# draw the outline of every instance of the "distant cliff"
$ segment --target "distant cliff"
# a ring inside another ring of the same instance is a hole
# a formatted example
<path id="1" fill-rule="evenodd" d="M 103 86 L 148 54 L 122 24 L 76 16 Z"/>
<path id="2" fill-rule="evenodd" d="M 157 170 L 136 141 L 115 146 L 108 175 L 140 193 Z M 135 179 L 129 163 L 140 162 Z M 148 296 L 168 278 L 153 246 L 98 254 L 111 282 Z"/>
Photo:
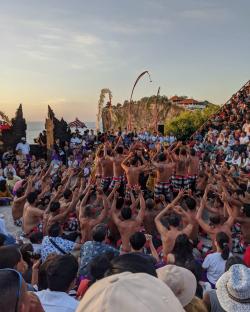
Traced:
<path id="1" fill-rule="evenodd" d="M 154 128 L 156 96 L 149 97 L 145 97 L 138 101 L 131 103 L 132 121 L 132 127 L 141 128 L 147 127 L 148 128 Z M 110 129 L 116 129 L 119 127 L 123 128 L 127 127 L 128 122 L 129 110 L 129 102 L 125 101 L 123 105 L 118 103 L 116 106 L 111 105 L 111 109 L 108 105 L 102 109 L 102 118 L 104 132 Z M 157 101 L 158 109 L 158 124 L 165 124 L 167 121 L 176 116 L 185 109 L 174 104 L 172 104 L 166 96 L 159 96 Z"/>

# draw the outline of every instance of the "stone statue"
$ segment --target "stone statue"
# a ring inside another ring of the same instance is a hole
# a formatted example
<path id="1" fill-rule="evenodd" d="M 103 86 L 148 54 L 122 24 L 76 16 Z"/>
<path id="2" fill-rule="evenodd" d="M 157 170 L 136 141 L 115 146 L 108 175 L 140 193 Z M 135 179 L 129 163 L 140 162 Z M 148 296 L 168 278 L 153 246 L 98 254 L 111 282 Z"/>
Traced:
<path id="1" fill-rule="evenodd" d="M 15 118 L 12 118 L 11 122 L 11 126 L 9 130 L 6 130 L 2 132 L 2 140 L 4 143 L 5 148 L 10 147 L 15 148 L 17 144 L 18 143 L 19 143 L 22 137 L 26 137 L 26 131 L 27 127 L 26 122 L 23 116 L 22 104 L 20 104 L 16 112 L 16 114 Z"/>

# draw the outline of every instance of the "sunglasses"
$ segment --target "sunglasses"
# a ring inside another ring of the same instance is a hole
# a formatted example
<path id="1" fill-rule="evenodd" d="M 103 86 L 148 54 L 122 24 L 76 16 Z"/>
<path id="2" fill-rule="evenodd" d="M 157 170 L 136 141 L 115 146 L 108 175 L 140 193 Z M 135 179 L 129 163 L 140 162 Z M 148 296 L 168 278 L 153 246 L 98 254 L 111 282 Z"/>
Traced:
<path id="1" fill-rule="evenodd" d="M 7 268 L 5 269 L 0 269 L 0 271 L 8 271 L 15 272 L 16 276 L 17 274 L 18 280 L 18 286 L 16 295 L 17 297 L 15 307 L 15 312 L 18 312 L 18 305 L 20 297 L 22 284 L 22 277 L 21 273 L 13 269 L 9 269 Z"/>

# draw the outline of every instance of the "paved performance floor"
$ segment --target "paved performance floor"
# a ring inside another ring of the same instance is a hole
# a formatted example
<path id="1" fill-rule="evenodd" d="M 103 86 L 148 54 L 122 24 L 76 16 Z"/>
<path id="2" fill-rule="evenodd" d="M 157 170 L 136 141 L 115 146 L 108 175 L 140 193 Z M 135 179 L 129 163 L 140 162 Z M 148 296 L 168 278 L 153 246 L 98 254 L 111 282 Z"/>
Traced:
<path id="1" fill-rule="evenodd" d="M 0 214 L 4 216 L 5 223 L 7 231 L 15 237 L 17 233 L 21 231 L 21 227 L 19 227 L 15 226 L 13 222 L 11 210 L 11 206 L 0 206 Z"/>

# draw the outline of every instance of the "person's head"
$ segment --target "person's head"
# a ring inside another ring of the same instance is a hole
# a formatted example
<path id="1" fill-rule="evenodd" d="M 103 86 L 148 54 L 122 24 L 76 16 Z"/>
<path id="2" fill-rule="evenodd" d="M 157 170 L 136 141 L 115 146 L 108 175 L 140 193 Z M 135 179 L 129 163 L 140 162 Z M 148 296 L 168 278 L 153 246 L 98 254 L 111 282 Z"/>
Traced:
<path id="1" fill-rule="evenodd" d="M 110 269 L 110 261 L 114 258 L 114 254 L 110 252 L 111 253 L 108 253 L 102 254 L 94 258 L 89 264 L 89 270 L 93 281 L 99 280 L 103 278 L 105 275 L 106 271 Z"/>
<path id="2" fill-rule="evenodd" d="M 231 266 L 229 270 L 224 273 L 219 279 L 216 284 L 216 291 L 217 297 L 222 308 L 226 311 L 250 311 L 250 269 L 244 265 L 240 264 L 236 264 Z"/>
<path id="3" fill-rule="evenodd" d="M 0 269 L 10 268 L 11 269 L 15 269 L 20 272 L 23 273 L 26 271 L 27 267 L 27 266 L 23 260 L 22 255 L 20 251 L 17 246 L 11 245 L 6 245 L 8 246 L 4 246 L 0 247 Z"/>
<path id="4" fill-rule="evenodd" d="M 116 209 L 120 210 L 123 206 L 124 204 L 124 197 L 120 196 L 117 198 L 116 207 Z"/>
<path id="5" fill-rule="evenodd" d="M 30 192 L 27 197 L 27 200 L 30 205 L 35 205 L 37 201 L 38 196 L 37 192 Z"/>
<path id="6" fill-rule="evenodd" d="M 26 243 L 28 244 L 24 244 L 20 246 L 20 251 L 22 255 L 23 260 L 27 263 L 29 267 L 33 264 L 31 256 L 31 254 L 34 250 L 32 244 L 30 243 Z"/>
<path id="7" fill-rule="evenodd" d="M 26 176 L 26 172 L 24 168 L 21 168 L 18 173 L 18 176 L 21 178 L 25 178 Z"/>
<path id="8" fill-rule="evenodd" d="M 138 165 L 138 161 L 137 157 L 132 157 L 134 158 L 130 159 L 129 164 L 132 166 L 137 166 Z"/>
<path id="9" fill-rule="evenodd" d="M 144 234 L 141 232 L 135 232 L 134 234 L 130 236 L 130 244 L 133 250 L 136 251 L 140 251 L 144 246 L 146 242 L 146 238 Z"/>
<path id="10" fill-rule="evenodd" d="M 229 246 L 229 242 L 230 240 L 227 234 L 223 232 L 218 232 L 216 235 L 215 244 L 217 248 L 221 253 L 223 260 L 227 260 L 229 257 L 230 251 Z"/>
<path id="11" fill-rule="evenodd" d="M 244 264 L 244 263 L 243 259 L 238 256 L 231 256 L 233 257 L 229 257 L 226 262 L 225 267 L 225 272 L 229 270 L 230 269 L 232 265 L 239 264 L 245 265 Z"/>
<path id="12" fill-rule="evenodd" d="M 123 207 L 121 210 L 121 215 L 124 220 L 127 220 L 131 219 L 132 215 L 132 211 L 130 207 Z"/>
<path id="13" fill-rule="evenodd" d="M 86 205 L 84 211 L 84 217 L 87 218 L 92 218 L 94 215 L 93 210 L 93 206 L 89 204 L 90 205 Z"/>
<path id="14" fill-rule="evenodd" d="M 2 245 L 3 247 L 6 240 L 6 236 L 2 233 L 0 233 L 0 248 Z"/>
<path id="15" fill-rule="evenodd" d="M 13 180 L 14 176 L 13 172 L 11 171 L 7 171 L 7 175 L 6 175 L 8 180 Z"/>
<path id="16" fill-rule="evenodd" d="M 27 290 L 27 286 L 21 275 L 18 271 L 11 269 L 0 269 L 0 295 L 1 309 L 0 307 L 1 312 L 30 312 L 30 302 Z"/>
<path id="17" fill-rule="evenodd" d="M 144 273 L 139 273 L 133 274 L 130 272 L 126 272 L 106 277 L 95 283 L 90 287 L 79 304 L 77 311 L 80 312 L 106 311 L 113 312 L 126 312 L 132 310 L 135 312 L 140 312 L 142 311 L 147 312 L 151 311 L 164 312 L 167 310 L 174 312 L 183 311 L 181 304 L 169 288 L 160 280 L 154 277 Z"/>
<path id="18" fill-rule="evenodd" d="M 158 160 L 159 162 L 163 162 L 166 161 L 166 155 L 164 153 L 160 153 L 158 156 Z"/>
<path id="19" fill-rule="evenodd" d="M 47 278 L 48 288 L 52 291 L 56 291 L 67 292 L 74 286 L 74 282 L 77 274 L 78 268 L 78 263 L 75 257 L 71 255 L 64 255 L 56 257 L 52 260 L 48 266 L 47 271 Z"/>
<path id="20" fill-rule="evenodd" d="M 211 225 L 215 226 L 220 224 L 221 223 L 221 219 L 219 215 L 211 215 L 209 219 L 211 224 Z"/>
<path id="21" fill-rule="evenodd" d="M 48 230 L 48 235 L 52 237 L 56 237 L 60 236 L 61 232 L 61 227 L 59 223 L 60 222 L 56 222 L 50 226 Z"/>
<path id="22" fill-rule="evenodd" d="M 185 234 L 182 234 L 178 235 L 175 241 L 175 244 L 173 249 L 173 253 L 176 254 L 183 254 L 181 255 L 188 254 L 192 254 L 193 247 L 190 241 L 189 240 L 188 236 Z M 185 260 L 184 258 L 183 260 Z"/>
<path id="23" fill-rule="evenodd" d="M 24 189 L 25 188 L 21 187 L 16 190 L 16 194 L 17 198 L 19 198 L 23 196 L 24 194 Z"/>
<path id="24" fill-rule="evenodd" d="M 72 191 L 70 189 L 66 189 L 63 194 L 64 199 L 69 200 L 72 198 Z"/>
<path id="25" fill-rule="evenodd" d="M 60 255 L 54 254 L 50 254 L 43 263 L 39 266 L 38 273 L 38 289 L 39 291 L 44 290 L 48 288 L 47 275 L 47 271 L 49 264 L 57 258 L 61 256 Z"/>
<path id="26" fill-rule="evenodd" d="M 193 156 L 197 155 L 196 154 L 195 150 L 192 148 L 190 151 L 190 155 Z"/>
<path id="27" fill-rule="evenodd" d="M 26 143 L 26 139 L 27 138 L 23 137 L 22 136 L 21 141 L 24 145 Z"/>
<path id="28" fill-rule="evenodd" d="M 93 228 L 92 232 L 92 236 L 93 240 L 98 242 L 102 242 L 106 239 L 107 233 L 107 226 L 104 224 L 102 223 L 97 225 Z"/>
<path id="29" fill-rule="evenodd" d="M 123 154 L 123 147 L 122 146 L 118 146 L 116 149 L 116 152 L 121 155 Z"/>
<path id="30" fill-rule="evenodd" d="M 247 216 L 245 217 L 250 217 L 250 204 L 245 203 L 244 205 L 243 203 L 242 209 L 243 213 Z"/>
<path id="31" fill-rule="evenodd" d="M 132 253 L 127 253 L 129 254 L 124 254 L 118 257 L 116 257 L 111 261 L 111 265 L 109 270 L 106 275 L 112 275 L 124 272 L 139 273 L 146 273 L 153 276 L 157 277 L 156 271 L 154 265 L 154 263 L 150 261 L 141 255 L 140 254 Z"/>
<path id="32" fill-rule="evenodd" d="M 157 270 L 157 274 L 159 279 L 163 281 L 173 292 L 175 295 L 179 300 L 183 307 L 187 306 L 192 300 L 195 296 L 197 286 L 197 282 L 195 277 L 193 273 L 185 268 L 174 265 L 167 265 L 163 267 L 158 269 Z"/>
<path id="33" fill-rule="evenodd" d="M 43 233 L 41 232 L 35 232 L 33 233 L 29 236 L 29 238 L 31 243 L 34 244 L 41 244 L 43 239 Z"/>
<path id="34" fill-rule="evenodd" d="M 177 214 L 173 212 L 169 214 L 166 218 L 167 221 L 170 227 L 173 226 L 171 227 L 175 227 L 175 228 L 180 226 L 181 221 L 181 217 Z"/>
<path id="35" fill-rule="evenodd" d="M 155 202 L 152 198 L 148 198 L 147 200 L 146 198 L 146 209 L 149 210 L 153 210 L 155 206 Z"/>
<path id="36" fill-rule="evenodd" d="M 188 209 L 188 210 L 195 211 L 196 209 L 196 202 L 194 198 L 188 196 L 188 197 L 185 198 L 185 203 Z"/>
<path id="37" fill-rule="evenodd" d="M 0 180 L 0 190 L 1 192 L 5 192 L 7 188 L 6 180 Z"/>
<path id="38" fill-rule="evenodd" d="M 50 209 L 49 207 L 50 212 L 54 213 L 55 212 L 59 211 L 60 207 L 60 202 L 54 201 L 52 201 L 50 205 Z"/>

